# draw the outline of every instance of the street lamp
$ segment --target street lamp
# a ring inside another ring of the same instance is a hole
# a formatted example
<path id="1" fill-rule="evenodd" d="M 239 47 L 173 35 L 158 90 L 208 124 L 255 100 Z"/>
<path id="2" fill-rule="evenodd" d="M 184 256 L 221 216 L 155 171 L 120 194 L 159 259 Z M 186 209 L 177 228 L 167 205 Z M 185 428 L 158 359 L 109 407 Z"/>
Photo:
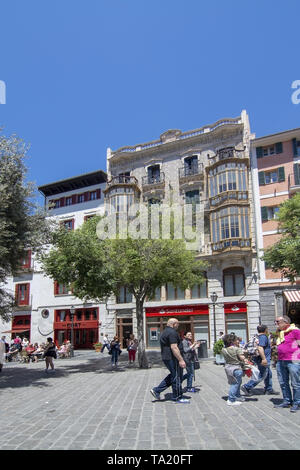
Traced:
<path id="1" fill-rule="evenodd" d="M 71 324 L 71 347 L 70 356 L 73 357 L 74 357 L 74 320 L 75 310 L 74 306 L 71 306 L 70 310 Z"/>
<path id="2" fill-rule="evenodd" d="M 216 343 L 216 322 L 215 307 L 218 297 L 217 293 L 215 292 L 213 292 L 210 297 L 213 305 L 213 313 L 214 331 L 214 343 Z"/>

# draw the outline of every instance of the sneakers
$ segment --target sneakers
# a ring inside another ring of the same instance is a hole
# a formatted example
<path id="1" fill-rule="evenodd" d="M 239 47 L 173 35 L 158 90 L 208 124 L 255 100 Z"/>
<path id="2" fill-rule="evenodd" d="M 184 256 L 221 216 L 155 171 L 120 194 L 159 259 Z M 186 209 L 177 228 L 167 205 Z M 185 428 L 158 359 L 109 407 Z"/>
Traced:
<path id="1" fill-rule="evenodd" d="M 160 400 L 160 394 L 154 391 L 156 390 L 152 389 L 151 388 L 150 392 L 152 395 L 156 400 Z"/>
<path id="2" fill-rule="evenodd" d="M 230 406 L 238 406 L 242 404 L 242 402 L 240 401 L 234 401 L 234 402 L 227 400 L 227 405 Z"/>
<path id="3" fill-rule="evenodd" d="M 283 402 L 277 405 L 274 405 L 274 408 L 288 408 L 292 405 L 288 402 Z"/>
<path id="4" fill-rule="evenodd" d="M 266 390 L 265 389 L 264 394 L 269 395 L 279 395 L 279 392 L 275 392 L 274 390 Z"/>
<path id="5" fill-rule="evenodd" d="M 237 397 L 236 396 L 236 401 L 243 402 L 247 401 L 246 400 L 245 397 L 241 396 Z"/>
<path id="6" fill-rule="evenodd" d="M 185 398 L 179 398 L 176 400 L 174 400 L 174 403 L 185 404 L 190 403 L 190 400 Z"/>
<path id="7" fill-rule="evenodd" d="M 190 393 L 195 393 L 198 391 L 193 387 L 189 388 L 187 388 L 186 391 Z"/>
<path id="8" fill-rule="evenodd" d="M 244 395 L 251 396 L 253 395 L 252 390 L 251 392 L 248 388 L 247 389 L 245 385 L 242 385 L 241 388 L 241 390 L 246 394 Z"/>
<path id="9" fill-rule="evenodd" d="M 297 412 L 300 408 L 300 406 L 296 404 L 295 404 L 291 407 L 290 412 Z"/>

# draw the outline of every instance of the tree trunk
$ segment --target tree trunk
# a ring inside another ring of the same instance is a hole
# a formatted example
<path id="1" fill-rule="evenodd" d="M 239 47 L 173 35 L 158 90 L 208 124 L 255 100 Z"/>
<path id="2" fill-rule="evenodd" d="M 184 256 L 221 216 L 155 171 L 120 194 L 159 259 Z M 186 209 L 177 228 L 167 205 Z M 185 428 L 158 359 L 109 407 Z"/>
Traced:
<path id="1" fill-rule="evenodd" d="M 138 345 L 138 357 L 139 367 L 142 368 L 148 368 L 149 366 L 148 360 L 145 348 L 144 329 L 144 324 L 143 303 L 145 303 L 141 300 L 136 298 L 136 311 L 137 323 Z"/>

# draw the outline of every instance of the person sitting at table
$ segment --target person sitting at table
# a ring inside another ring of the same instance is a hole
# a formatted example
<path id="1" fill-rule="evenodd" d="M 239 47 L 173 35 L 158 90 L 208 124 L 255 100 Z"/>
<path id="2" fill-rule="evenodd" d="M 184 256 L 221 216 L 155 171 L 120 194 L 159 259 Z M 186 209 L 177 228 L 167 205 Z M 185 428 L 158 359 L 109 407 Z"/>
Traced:
<path id="1" fill-rule="evenodd" d="M 34 362 L 38 362 L 38 359 L 41 358 L 42 358 L 44 350 L 44 346 L 43 344 L 39 345 L 37 344 L 39 343 L 35 343 L 35 350 L 31 355 L 32 359 L 34 359 Z"/>
<path id="2" fill-rule="evenodd" d="M 33 361 L 32 354 L 34 351 L 35 353 L 35 348 L 33 344 L 31 342 L 25 349 L 26 353 L 27 351 L 27 358 L 29 363 L 31 358 Z"/>
<path id="3" fill-rule="evenodd" d="M 67 356 L 67 345 L 66 343 L 61 345 L 57 352 L 59 357 L 59 358 L 63 358 Z"/>
<path id="4" fill-rule="evenodd" d="M 17 344 L 12 344 L 9 349 L 9 352 L 7 354 L 7 358 L 8 362 L 10 362 L 14 360 L 17 360 L 18 358 L 19 351 L 18 346 Z"/>

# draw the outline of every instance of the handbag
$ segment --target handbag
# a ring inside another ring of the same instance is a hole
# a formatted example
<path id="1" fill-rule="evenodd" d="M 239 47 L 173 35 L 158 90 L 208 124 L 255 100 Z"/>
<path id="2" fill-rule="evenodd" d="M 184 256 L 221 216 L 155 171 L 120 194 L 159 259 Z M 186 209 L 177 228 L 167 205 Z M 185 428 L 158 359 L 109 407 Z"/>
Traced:
<path id="1" fill-rule="evenodd" d="M 258 368 L 255 366 L 251 366 L 252 375 L 251 378 L 255 381 L 259 380 L 260 376 L 260 372 Z"/>
<path id="2" fill-rule="evenodd" d="M 200 369 L 200 362 L 197 360 L 195 360 L 194 363 L 194 370 L 196 370 Z"/>

